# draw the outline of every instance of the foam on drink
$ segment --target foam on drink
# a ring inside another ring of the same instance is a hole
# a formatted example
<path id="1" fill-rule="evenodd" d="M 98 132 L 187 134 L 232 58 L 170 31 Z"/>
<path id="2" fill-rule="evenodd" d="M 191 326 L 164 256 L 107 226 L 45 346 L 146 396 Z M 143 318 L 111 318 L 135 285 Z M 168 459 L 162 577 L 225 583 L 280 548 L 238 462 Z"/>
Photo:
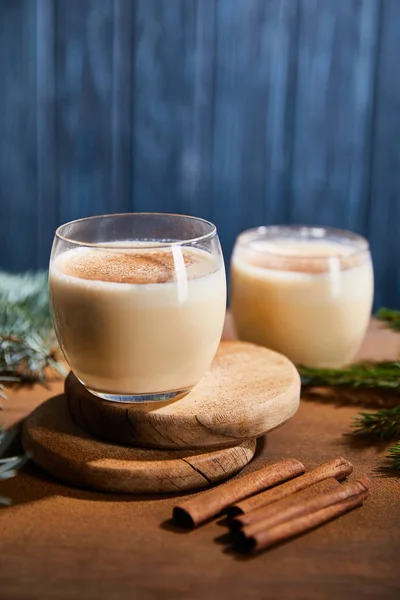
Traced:
<path id="1" fill-rule="evenodd" d="M 340 367 L 352 360 L 362 341 L 370 318 L 373 292 L 373 275 L 372 266 L 368 252 L 355 252 L 353 246 L 331 240 L 301 240 L 280 238 L 276 240 L 256 240 L 243 247 L 237 244 L 232 261 L 232 285 L 231 306 L 239 336 L 242 339 L 267 346 L 283 353 L 296 363 L 319 367 Z"/>
<path id="2" fill-rule="evenodd" d="M 165 248 L 141 246 L 130 247 L 128 242 L 126 248 L 108 247 L 80 248 L 64 252 L 53 261 L 50 271 L 50 290 L 56 330 L 66 358 L 74 372 L 87 387 L 97 393 L 126 395 L 162 393 L 193 387 L 211 363 L 219 344 L 225 313 L 226 289 L 224 268 L 210 253 L 196 248 L 176 246 Z"/>

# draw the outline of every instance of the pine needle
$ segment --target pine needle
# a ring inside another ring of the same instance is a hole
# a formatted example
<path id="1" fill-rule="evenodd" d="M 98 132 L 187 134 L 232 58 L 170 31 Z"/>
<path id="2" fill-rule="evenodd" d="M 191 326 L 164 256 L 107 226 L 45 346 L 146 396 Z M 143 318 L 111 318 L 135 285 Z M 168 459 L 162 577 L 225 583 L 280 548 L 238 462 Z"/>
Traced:
<path id="1" fill-rule="evenodd" d="M 389 391 L 399 395 L 399 404 L 392 408 L 385 408 L 372 413 L 366 412 L 359 413 L 354 419 L 352 425 L 354 429 L 351 435 L 360 436 L 367 436 L 380 441 L 400 439 L 400 361 L 384 361 L 380 362 L 366 362 L 353 365 L 343 369 L 321 369 L 305 367 L 300 367 L 299 370 L 304 386 L 318 386 L 343 387 L 358 390 L 366 389 L 375 390 L 381 393 Z M 400 469 L 400 441 L 390 448 L 388 454 L 393 469 Z"/>
<path id="2" fill-rule="evenodd" d="M 373 413 L 360 412 L 354 419 L 352 425 L 355 428 L 354 435 L 370 436 L 380 440 L 396 440 L 400 439 L 400 406 L 390 409 L 383 409 Z"/>
<path id="3" fill-rule="evenodd" d="M 55 339 L 52 329 L 48 298 L 47 273 L 43 272 L 34 274 L 12 275 L 0 271 L 0 380 L 4 381 L 12 379 L 19 381 L 45 381 L 45 370 L 49 366 L 65 376 L 64 367 L 57 361 Z M 0 395 L 4 398 L 4 392 L 1 388 Z"/>
<path id="4" fill-rule="evenodd" d="M 47 272 L 29 273 L 17 275 L 0 272 L 0 331 L 3 336 L 23 337 L 33 331 L 42 336 L 49 334 L 52 328 L 48 297 L 48 277 Z"/>
<path id="5" fill-rule="evenodd" d="M 343 369 L 322 369 L 303 366 L 297 367 L 301 376 L 303 385 L 308 386 L 342 386 L 354 388 L 384 389 L 393 391 L 400 394 L 400 361 L 383 361 L 379 362 L 365 362 L 352 365 Z"/>
<path id="6" fill-rule="evenodd" d="M 395 310 L 383 307 L 384 308 L 379 309 L 375 316 L 378 319 L 385 322 L 390 328 L 396 331 L 400 331 L 400 311 Z"/>
<path id="7" fill-rule="evenodd" d="M 394 445 L 389 448 L 388 453 L 388 457 L 391 461 L 391 466 L 393 469 L 400 470 L 400 441 Z"/>
<path id="8" fill-rule="evenodd" d="M 54 347 L 54 343 L 50 338 L 46 339 L 42 338 L 39 334 L 31 333 L 25 337 L 5 337 L 0 335 L 0 379 L 3 381 L 10 380 L 26 382 L 32 382 L 36 381 L 45 382 L 45 370 L 49 365 L 62 375 L 65 375 L 65 371 L 61 364 L 56 361 L 56 351 Z"/>
<path id="9" fill-rule="evenodd" d="M 13 456 L 0 459 L 0 482 L 7 479 L 14 477 L 19 469 L 23 467 L 30 458 L 28 454 L 26 454 L 19 456 Z M 18 435 L 18 431 L 15 429 L 3 430 L 0 426 L 0 458 L 5 453 Z M 2 496 L 0 496 L 0 506 L 10 506 L 12 502 L 10 498 Z"/>
<path id="10" fill-rule="evenodd" d="M 0 272 L 0 381 L 4 383 L 34 381 L 44 382 L 46 377 L 46 370 L 49 366 L 65 376 L 64 367 L 57 361 L 55 338 L 52 329 L 48 298 L 47 273 L 12 275 Z M 0 426 L 0 482 L 15 476 L 17 472 L 29 459 L 29 455 L 13 456 L 4 458 L 4 454 L 8 449 L 15 437 L 17 432 L 13 430 L 3 431 Z M 9 498 L 0 496 L 0 506 L 8 506 L 12 503 Z M 5 386 L 0 384 L 0 399 L 6 399 Z"/>

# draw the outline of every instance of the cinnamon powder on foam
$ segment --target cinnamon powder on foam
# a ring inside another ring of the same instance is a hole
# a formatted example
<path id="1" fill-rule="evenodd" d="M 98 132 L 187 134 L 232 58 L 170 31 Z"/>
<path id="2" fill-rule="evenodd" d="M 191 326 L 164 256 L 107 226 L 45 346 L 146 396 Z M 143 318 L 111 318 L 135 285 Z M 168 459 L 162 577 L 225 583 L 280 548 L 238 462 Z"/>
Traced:
<path id="1" fill-rule="evenodd" d="M 64 274 L 83 279 L 109 282 L 135 284 L 164 283 L 175 281 L 176 277 L 176 267 L 173 254 L 169 251 L 157 251 L 135 250 L 124 252 L 95 250 L 90 252 L 72 252 L 67 256 L 68 252 L 62 255 L 62 260 L 57 264 Z M 203 256 L 195 251 L 187 252 L 182 251 L 182 256 L 185 267 L 189 267 L 188 278 L 195 278 L 210 272 L 209 264 L 210 260 L 207 255 Z M 200 268 L 198 274 L 196 266 L 204 262 L 208 263 L 208 269 Z"/>
<path id="2" fill-rule="evenodd" d="M 300 252 L 298 252 L 298 247 L 288 245 L 281 247 L 279 245 L 261 244 L 255 248 L 254 246 L 240 247 L 237 252 L 237 257 L 239 261 L 259 268 L 283 271 L 292 271 L 312 274 L 329 273 L 334 263 L 342 271 L 359 266 L 369 261 L 368 251 L 352 252 L 352 248 L 345 245 L 335 245 L 329 252 L 329 243 L 324 247 L 314 246 L 314 255 Z M 263 246 L 266 251 L 262 251 Z"/>

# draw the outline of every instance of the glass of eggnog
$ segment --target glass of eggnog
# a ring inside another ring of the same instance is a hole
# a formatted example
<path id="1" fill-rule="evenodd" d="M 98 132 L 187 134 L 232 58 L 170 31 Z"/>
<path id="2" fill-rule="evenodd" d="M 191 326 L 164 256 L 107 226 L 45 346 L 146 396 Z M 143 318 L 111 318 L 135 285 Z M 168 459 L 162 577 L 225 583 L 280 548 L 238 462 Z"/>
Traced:
<path id="1" fill-rule="evenodd" d="M 144 213 L 133 213 L 90 217 L 65 224 L 57 229 L 51 254 L 49 283 L 52 314 L 58 340 L 67 361 L 76 376 L 91 393 L 108 400 L 123 402 L 144 402 L 172 400 L 184 395 L 198 382 L 210 365 L 220 342 L 226 307 L 226 284 L 223 258 L 215 225 L 202 219 L 179 215 Z"/>
<path id="2" fill-rule="evenodd" d="M 238 236 L 233 254 L 231 266 L 231 307 L 237 332 L 240 339 L 267 346 L 284 354 L 295 363 L 316 367 L 326 367 L 339 368 L 352 361 L 362 342 L 370 319 L 373 296 L 373 270 L 368 243 L 364 238 L 351 232 L 327 228 L 295 226 L 271 226 L 248 230 Z"/>

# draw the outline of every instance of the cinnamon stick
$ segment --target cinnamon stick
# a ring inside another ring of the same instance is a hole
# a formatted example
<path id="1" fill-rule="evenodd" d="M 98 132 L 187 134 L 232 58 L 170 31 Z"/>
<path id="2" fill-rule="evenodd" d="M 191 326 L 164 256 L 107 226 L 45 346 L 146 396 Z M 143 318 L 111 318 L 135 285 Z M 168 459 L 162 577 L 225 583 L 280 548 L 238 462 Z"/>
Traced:
<path id="1" fill-rule="evenodd" d="M 281 499 L 306 488 L 320 481 L 333 477 L 339 480 L 344 479 L 353 472 L 353 465 L 342 457 L 336 457 L 336 458 L 293 480 L 271 490 L 268 490 L 236 503 L 232 503 L 232 505 L 228 507 L 227 512 L 229 516 L 235 516 L 240 514 L 244 514 Z"/>
<path id="2" fill-rule="evenodd" d="M 305 501 L 315 498 L 319 494 L 330 491 L 341 484 L 334 478 L 329 478 L 318 482 L 302 490 L 273 503 L 241 515 L 237 516 L 230 521 L 228 525 L 232 532 L 238 531 L 275 516 L 283 512 L 293 506 L 297 506 Z"/>
<path id="3" fill-rule="evenodd" d="M 249 474 L 239 479 L 232 480 L 220 486 L 204 492 L 189 500 L 173 508 L 173 518 L 178 525 L 187 528 L 193 528 L 217 515 L 226 507 L 253 494 L 298 476 L 305 472 L 304 464 L 295 459 L 285 459 Z"/>
<path id="4" fill-rule="evenodd" d="M 250 524 L 243 528 L 242 532 L 245 537 L 251 537 L 259 532 L 271 529 L 281 524 L 318 511 L 322 509 L 345 500 L 350 497 L 358 495 L 364 488 L 369 489 L 369 481 L 363 480 L 350 481 L 341 485 L 337 481 L 337 487 L 322 493 L 318 493 L 312 497 L 304 501 L 301 500 L 289 506 L 284 506 L 278 511 L 261 521 Z M 271 508 L 278 506 L 285 500 L 273 504 Z M 295 495 L 290 499 L 295 499 Z"/>
<path id="5" fill-rule="evenodd" d="M 243 530 L 246 542 L 246 549 L 251 552 L 255 553 L 314 528 L 360 505 L 368 496 L 370 492 L 370 482 L 366 477 L 357 481 L 348 482 L 332 492 L 328 492 L 331 496 L 331 505 L 325 506 L 325 498 L 322 503 L 322 508 L 301 516 L 270 527 L 266 524 L 265 528 L 252 534 L 245 534 L 245 530 Z"/>

